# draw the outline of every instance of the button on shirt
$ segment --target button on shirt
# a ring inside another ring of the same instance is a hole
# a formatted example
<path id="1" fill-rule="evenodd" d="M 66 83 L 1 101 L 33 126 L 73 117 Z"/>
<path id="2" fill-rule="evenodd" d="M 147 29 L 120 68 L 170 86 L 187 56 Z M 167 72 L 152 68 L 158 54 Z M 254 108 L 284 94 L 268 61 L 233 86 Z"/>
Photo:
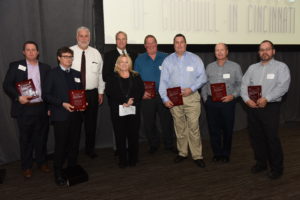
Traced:
<path id="1" fill-rule="evenodd" d="M 166 58 L 162 64 L 162 68 L 160 81 L 159 92 L 164 102 L 169 101 L 166 90 L 169 88 L 177 87 L 186 88 L 190 88 L 194 92 L 198 90 L 201 86 L 207 82 L 207 78 L 202 60 L 195 54 L 187 51 L 180 57 L 175 53 L 173 53 Z"/>
<path id="2" fill-rule="evenodd" d="M 158 91 L 160 80 L 161 71 L 161 67 L 162 63 L 167 56 L 168 54 L 161 52 L 157 52 L 154 60 L 146 53 L 140 54 L 137 58 L 135 62 L 135 66 L 134 67 L 135 71 L 139 72 L 143 81 L 153 81 L 155 82 L 156 90 Z"/>
<path id="3" fill-rule="evenodd" d="M 30 103 L 42 102 L 42 97 L 41 99 L 42 93 L 41 87 L 40 74 L 39 65 L 31 65 L 31 64 L 27 62 L 28 75 L 28 79 L 32 79 L 33 82 L 36 90 L 37 92 L 38 98 L 33 98 L 35 99 L 30 100 Z"/>
<path id="4" fill-rule="evenodd" d="M 285 63 L 272 59 L 267 64 L 263 65 L 261 62 L 254 64 L 249 67 L 242 80 L 241 91 L 241 96 L 245 102 L 249 100 L 248 91 L 248 86 L 258 85 L 262 85 L 262 97 L 266 98 L 270 102 L 277 102 L 281 101 L 282 97 L 288 90 L 290 82 L 290 72 L 288 67 Z"/>
<path id="5" fill-rule="evenodd" d="M 83 51 L 85 51 L 86 63 L 86 90 L 91 90 L 97 88 L 99 94 L 103 94 L 105 86 L 105 84 L 102 78 L 102 73 L 103 61 L 101 55 L 98 50 L 94 48 L 89 46 L 88 48 Z M 74 52 L 74 59 L 72 64 L 72 68 L 80 72 L 81 66 L 81 59 L 83 50 L 78 47 L 80 46 L 76 45 L 73 45 L 75 46 L 70 47 Z"/>
<path id="6" fill-rule="evenodd" d="M 224 64 L 223 66 L 219 66 L 217 62 L 217 61 L 211 63 L 207 66 L 206 71 L 208 82 L 202 89 L 201 94 L 205 102 L 207 100 L 207 96 L 209 95 L 211 96 L 210 84 L 219 83 L 225 83 L 226 85 L 226 89 L 227 95 L 233 95 L 236 99 L 240 94 L 240 88 L 242 77 L 242 72 L 239 64 L 236 63 L 231 61 L 227 60 Z"/>

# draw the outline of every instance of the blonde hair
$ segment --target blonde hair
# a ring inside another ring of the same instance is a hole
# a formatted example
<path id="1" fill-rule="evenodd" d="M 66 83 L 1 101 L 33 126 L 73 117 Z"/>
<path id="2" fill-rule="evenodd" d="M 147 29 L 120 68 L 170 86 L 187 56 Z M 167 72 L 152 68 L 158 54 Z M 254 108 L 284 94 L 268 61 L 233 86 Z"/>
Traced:
<path id="1" fill-rule="evenodd" d="M 134 72 L 132 65 L 133 65 L 132 62 L 132 58 L 131 60 L 130 56 L 126 55 L 120 55 L 117 59 L 115 64 L 114 71 L 115 73 L 116 71 L 119 75 L 120 72 L 119 67 L 118 67 L 122 58 L 125 57 L 127 58 L 128 62 L 128 70 L 131 74 L 135 75 L 139 74 L 135 71 Z"/>

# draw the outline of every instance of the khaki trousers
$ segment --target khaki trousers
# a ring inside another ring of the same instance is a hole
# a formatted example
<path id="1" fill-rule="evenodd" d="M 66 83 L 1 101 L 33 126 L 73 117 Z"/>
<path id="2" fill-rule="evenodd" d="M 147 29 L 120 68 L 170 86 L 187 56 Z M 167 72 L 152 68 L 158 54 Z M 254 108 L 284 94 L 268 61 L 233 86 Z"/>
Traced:
<path id="1" fill-rule="evenodd" d="M 183 105 L 177 106 L 170 109 L 174 122 L 174 126 L 177 139 L 177 146 L 180 156 L 188 157 L 188 149 L 189 147 L 191 152 L 193 160 L 203 159 L 202 152 L 202 148 L 200 132 L 199 125 L 199 119 L 201 111 L 200 98 L 198 91 L 186 97 L 183 97 Z"/>

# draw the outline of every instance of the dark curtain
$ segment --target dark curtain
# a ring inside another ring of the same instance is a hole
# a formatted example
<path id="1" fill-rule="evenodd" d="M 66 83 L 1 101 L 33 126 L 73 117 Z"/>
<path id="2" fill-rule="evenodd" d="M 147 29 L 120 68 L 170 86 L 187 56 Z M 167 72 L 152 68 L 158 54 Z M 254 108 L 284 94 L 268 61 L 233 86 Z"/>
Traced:
<path id="1" fill-rule="evenodd" d="M 70 46 L 76 44 L 75 33 L 76 29 L 80 26 L 86 26 L 90 28 L 92 32 L 92 38 L 91 45 L 97 47 L 101 53 L 106 52 L 115 47 L 112 45 L 105 45 L 104 41 L 103 0 L 32 0 L 28 1 L 22 0 L 0 0 L 0 14 L 1 12 L 0 25 L 1 29 L 0 34 L 1 41 L 0 50 L 0 81 L 2 83 L 10 62 L 24 58 L 22 57 L 22 44 L 27 40 L 34 40 L 39 44 L 40 50 L 40 61 L 50 64 L 52 66 L 56 66 L 56 50 L 62 46 Z M 286 63 L 289 67 L 291 71 L 292 80 L 289 92 L 283 100 L 281 122 L 290 121 L 300 121 L 300 93 L 299 89 L 300 81 L 299 76 L 300 70 L 297 64 L 300 63 L 300 45 L 290 46 L 278 46 L 276 56 L 277 59 Z M 18 130 L 15 122 L 10 116 L 10 101 L 3 91 L 0 94 L 0 109 L 1 113 L 0 134 L 0 164 L 20 159 L 19 158 Z M 99 113 L 97 133 L 97 147 L 107 147 L 112 145 L 112 129 L 107 101 L 100 107 Z M 258 61 L 257 54 L 257 45 L 230 45 L 230 59 L 240 64 L 242 69 L 244 73 L 249 65 Z M 188 50 L 198 54 L 206 65 L 214 60 L 213 45 L 188 45 Z M 244 105 L 241 101 L 237 104 L 235 130 L 239 130 L 247 127 L 246 116 Z M 207 138 L 207 131 L 205 113 L 203 108 L 200 121 L 202 134 Z M 49 135 L 48 152 L 53 152 L 53 134 L 51 129 Z M 159 45 L 160 51 L 173 52 L 173 45 Z M 144 45 L 129 45 L 129 47 L 137 52 L 144 52 Z M 170 35 L 170 42 L 174 36 Z"/>

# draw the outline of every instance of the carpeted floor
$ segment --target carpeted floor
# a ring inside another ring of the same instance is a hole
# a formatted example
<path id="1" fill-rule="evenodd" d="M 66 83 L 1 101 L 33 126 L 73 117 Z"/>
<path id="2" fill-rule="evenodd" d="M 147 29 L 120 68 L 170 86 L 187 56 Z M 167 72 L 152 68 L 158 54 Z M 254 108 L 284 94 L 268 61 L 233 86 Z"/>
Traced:
<path id="1" fill-rule="evenodd" d="M 254 163 L 252 151 L 250 147 L 247 130 L 235 132 L 232 151 L 231 162 L 226 164 L 216 163 L 211 163 L 211 149 L 207 140 L 203 141 L 203 150 L 207 167 L 203 169 L 197 167 L 190 158 L 178 164 L 173 164 L 174 154 L 161 149 L 154 155 L 147 154 L 147 145 L 143 143 L 140 148 L 140 163 L 134 168 L 119 169 L 115 158 L 112 149 L 97 149 L 98 157 L 92 160 L 81 153 L 79 158 L 79 162 L 86 170 L 89 174 L 90 178 L 88 182 L 70 187 L 59 187 L 54 184 L 53 173 L 48 174 L 44 174 L 35 168 L 33 177 L 29 180 L 24 180 L 20 171 L 20 162 L 10 163 L 0 168 L 6 168 L 7 172 L 6 177 L 3 184 L 0 184 L 0 200 L 34 200 L 38 199 L 51 200 L 63 199 L 98 200 L 113 200 L 117 199 L 128 200 L 190 200 L 194 199 L 201 200 L 203 199 L 208 200 L 212 199 L 221 200 L 246 200 L 250 199 L 257 200 L 261 199 L 266 200 L 272 199 L 277 200 L 283 199 L 285 200 L 300 199 L 300 122 L 291 122 L 283 125 L 280 130 L 285 157 L 285 171 L 283 176 L 278 180 L 269 180 L 264 172 L 260 174 L 254 175 L 250 173 L 250 168 Z"/>

